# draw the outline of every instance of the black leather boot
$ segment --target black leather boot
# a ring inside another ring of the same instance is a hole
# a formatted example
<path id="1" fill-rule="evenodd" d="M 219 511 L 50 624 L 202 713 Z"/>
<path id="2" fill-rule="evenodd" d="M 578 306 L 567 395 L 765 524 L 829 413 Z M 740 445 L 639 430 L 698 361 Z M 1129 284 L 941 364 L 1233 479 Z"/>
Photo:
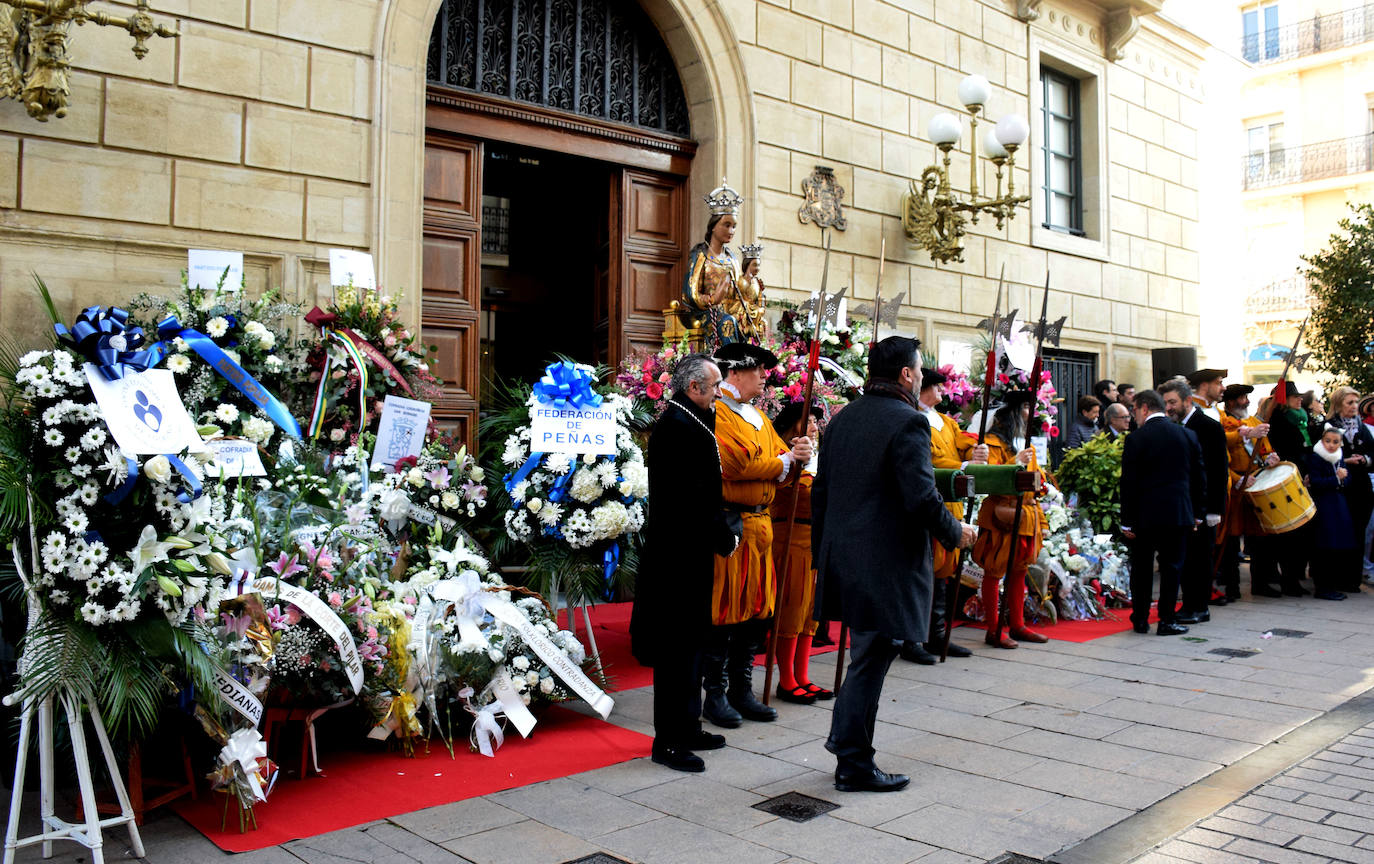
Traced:
<path id="1" fill-rule="evenodd" d="M 950 586 L 950 580 L 935 579 L 932 596 L 932 609 L 929 638 L 924 647 L 926 651 L 938 658 L 943 646 L 947 624 L 946 619 L 946 611 L 948 600 L 947 590 L 958 590 L 956 586 Z M 972 653 L 969 649 L 951 641 L 948 650 L 948 656 L 958 658 L 969 657 Z"/>
<path id="2" fill-rule="evenodd" d="M 724 653 L 718 654 L 713 652 L 702 655 L 703 683 L 705 695 L 703 702 L 703 718 L 721 728 L 733 729 L 742 725 L 743 718 L 731 705 L 726 696 L 727 682 Z"/>
<path id="3" fill-rule="evenodd" d="M 755 697 L 752 687 L 752 674 L 754 666 L 754 654 L 751 640 L 736 637 L 731 643 L 727 666 L 729 685 L 726 695 L 729 703 L 743 718 L 759 722 L 770 722 L 777 719 L 777 710 L 765 705 Z"/>

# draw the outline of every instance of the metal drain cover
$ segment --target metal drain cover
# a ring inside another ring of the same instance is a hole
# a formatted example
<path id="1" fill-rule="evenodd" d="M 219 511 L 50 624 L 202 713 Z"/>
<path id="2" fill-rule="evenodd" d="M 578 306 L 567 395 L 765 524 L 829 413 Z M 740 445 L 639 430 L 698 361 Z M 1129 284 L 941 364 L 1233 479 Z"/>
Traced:
<path id="1" fill-rule="evenodd" d="M 1215 648 L 1209 651 L 1208 653 L 1235 658 L 1244 658 L 1258 655 L 1261 651 L 1253 649 Z"/>
<path id="2" fill-rule="evenodd" d="M 1015 853 L 1007 852 L 988 862 L 988 864 L 1047 864 L 1044 859 L 1029 857 Z"/>
<path id="3" fill-rule="evenodd" d="M 838 808 L 837 804 L 796 792 L 789 792 L 782 795 L 751 805 L 755 809 L 770 813 L 793 822 L 805 822 Z"/>
<path id="4" fill-rule="evenodd" d="M 1277 637 L 1298 638 L 1303 638 L 1308 635 L 1311 635 L 1311 631 L 1305 631 L 1280 628 L 1271 628 L 1268 632 Z"/>
<path id="5" fill-rule="evenodd" d="M 599 852 L 591 855 L 564 862 L 564 864 L 629 864 L 631 863 L 603 852 Z"/>

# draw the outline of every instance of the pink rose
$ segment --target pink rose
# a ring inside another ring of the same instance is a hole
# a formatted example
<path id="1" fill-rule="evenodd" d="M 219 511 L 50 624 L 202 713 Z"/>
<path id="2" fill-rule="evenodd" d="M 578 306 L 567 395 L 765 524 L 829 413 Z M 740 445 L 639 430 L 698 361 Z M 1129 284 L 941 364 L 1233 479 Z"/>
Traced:
<path id="1" fill-rule="evenodd" d="M 658 381 L 661 384 L 666 384 L 670 382 L 671 376 L 668 372 L 664 372 L 659 376 Z"/>
<path id="2" fill-rule="evenodd" d="M 646 388 L 646 395 L 652 400 L 659 400 L 663 395 L 663 386 L 657 382 L 650 382 Z"/>

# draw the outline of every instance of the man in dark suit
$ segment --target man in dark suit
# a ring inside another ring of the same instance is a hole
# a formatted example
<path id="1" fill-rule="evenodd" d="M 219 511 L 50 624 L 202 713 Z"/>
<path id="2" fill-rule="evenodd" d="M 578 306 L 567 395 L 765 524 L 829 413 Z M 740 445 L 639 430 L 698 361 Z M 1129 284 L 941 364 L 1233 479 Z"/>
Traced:
<path id="1" fill-rule="evenodd" d="M 691 751 L 722 748 L 725 738 L 701 729 L 702 651 L 711 627 L 711 603 L 715 555 L 729 555 L 739 543 L 723 511 L 722 482 L 714 428 L 721 372 L 709 356 L 695 353 L 680 360 L 673 374 L 673 395 L 651 434 L 647 459 L 648 482 L 652 503 L 644 529 L 645 547 L 639 568 L 630 630 L 633 654 L 642 664 L 653 668 L 655 734 L 651 760 L 676 770 L 701 773 L 705 762 Z"/>
<path id="2" fill-rule="evenodd" d="M 1175 621 L 1181 624 L 1195 624 L 1211 620 L 1208 606 L 1211 595 L 1216 551 L 1216 531 L 1227 511 L 1229 484 L 1229 456 L 1224 429 L 1219 422 L 1211 418 L 1193 397 L 1190 386 L 1185 380 L 1176 378 L 1161 384 L 1158 390 L 1164 401 L 1166 413 L 1196 436 L 1201 451 L 1206 485 L 1204 520 L 1190 536 L 1182 580 L 1182 608 Z"/>
<path id="3" fill-rule="evenodd" d="M 1132 622 L 1136 633 L 1147 633 L 1156 555 L 1159 561 L 1160 579 L 1158 636 L 1184 634 L 1189 629 L 1174 622 L 1179 576 L 1186 557 L 1187 541 L 1199 521 L 1193 515 L 1205 511 L 1206 478 L 1203 472 L 1201 451 L 1196 436 L 1167 418 L 1162 397 L 1153 390 L 1138 391 L 1134 399 L 1138 429 L 1125 437 L 1121 478 L 1122 532 L 1131 543 Z"/>
<path id="4" fill-rule="evenodd" d="M 908 785 L 909 777 L 884 773 L 874 763 L 873 732 L 884 678 L 898 650 L 893 640 L 918 644 L 926 642 L 933 587 L 931 540 L 951 549 L 972 545 L 975 529 L 958 521 L 945 507 L 934 483 L 929 423 L 916 406 L 922 378 L 918 340 L 894 335 L 876 344 L 869 356 L 869 378 L 863 395 L 832 419 L 822 440 L 818 470 L 812 494 L 813 559 L 818 572 L 817 617 L 846 622 L 852 639 L 848 676 L 838 694 L 826 748 L 837 756 L 835 787 L 842 791 L 895 791 Z"/>

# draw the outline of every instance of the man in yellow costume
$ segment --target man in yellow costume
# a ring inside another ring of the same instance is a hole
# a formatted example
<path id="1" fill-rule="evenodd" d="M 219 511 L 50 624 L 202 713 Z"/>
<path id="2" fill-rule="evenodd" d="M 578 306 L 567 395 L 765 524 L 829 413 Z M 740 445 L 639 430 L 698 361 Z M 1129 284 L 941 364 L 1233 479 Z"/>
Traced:
<path id="1" fill-rule="evenodd" d="M 936 408 L 942 398 L 941 386 L 947 381 L 946 376 L 936 370 L 923 367 L 921 391 L 918 400 L 918 407 L 930 425 L 932 466 L 936 469 L 959 469 L 971 464 L 987 464 L 988 445 L 978 445 L 975 439 L 962 431 L 956 418 L 939 412 Z M 959 550 L 950 550 L 938 543 L 932 543 L 934 580 L 928 641 L 923 646 L 917 643 L 904 643 L 899 654 L 905 660 L 923 665 L 932 665 L 937 662 L 944 636 L 944 628 L 953 624 L 945 621 L 947 602 L 946 591 L 958 589 L 955 571 L 959 558 Z M 949 502 L 945 506 L 959 521 L 964 519 L 964 503 Z M 949 656 L 968 657 L 972 652 L 952 641 L 949 646 Z"/>
<path id="2" fill-rule="evenodd" d="M 1231 494 L 1226 521 L 1227 530 L 1218 577 L 1228 601 L 1240 600 L 1239 568 L 1241 541 L 1244 536 L 1246 552 L 1250 555 L 1251 591 L 1253 596 L 1280 597 L 1283 593 L 1275 586 L 1280 580 L 1276 551 L 1270 536 L 1265 534 L 1244 492 L 1254 481 L 1254 474 L 1263 468 L 1278 464 L 1279 458 L 1268 441 L 1269 424 L 1250 413 L 1250 395 L 1254 388 L 1246 384 L 1233 384 L 1224 388 L 1222 399 L 1224 410 L 1222 421 L 1227 440 Z"/>
<path id="3" fill-rule="evenodd" d="M 769 422 L 750 402 L 763 393 L 766 373 L 779 362 L 771 352 L 743 341 L 723 346 L 714 356 L 724 375 L 716 415 L 716 435 L 721 458 L 723 503 L 728 515 L 742 519 L 742 540 L 731 556 L 716 556 L 711 613 L 714 627 L 703 655 L 704 718 L 722 728 L 737 728 L 744 718 L 765 722 L 776 719 L 776 711 L 762 704 L 753 694 L 752 677 L 755 653 L 773 617 L 776 590 L 772 548 L 772 521 L 769 510 L 779 484 L 792 482 L 812 456 L 812 443 L 804 434 L 786 445 Z"/>

